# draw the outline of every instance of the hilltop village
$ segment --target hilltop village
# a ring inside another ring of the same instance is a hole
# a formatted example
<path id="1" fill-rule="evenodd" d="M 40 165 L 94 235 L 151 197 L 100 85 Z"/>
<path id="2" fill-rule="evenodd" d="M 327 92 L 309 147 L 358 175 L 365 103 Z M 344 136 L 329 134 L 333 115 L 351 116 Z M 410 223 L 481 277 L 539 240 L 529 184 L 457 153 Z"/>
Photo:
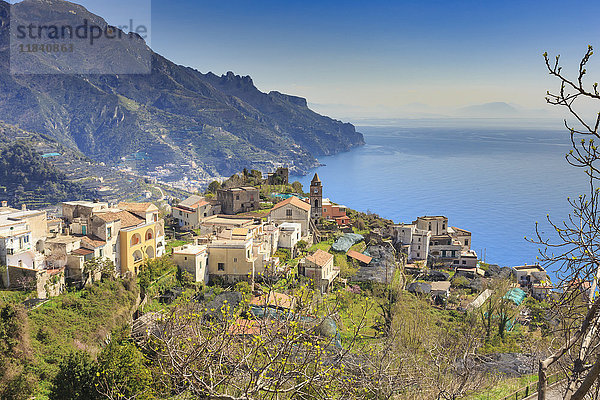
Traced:
<path id="1" fill-rule="evenodd" d="M 46 211 L 10 208 L 4 201 L 0 210 L 0 264 L 4 266 L 1 281 L 5 288 L 28 289 L 34 287 L 39 298 L 54 296 L 73 286 L 82 287 L 99 279 L 108 265 L 115 276 L 137 275 L 147 261 L 167 256 L 197 283 L 226 286 L 245 281 L 250 283 L 294 274 L 309 277 L 320 292 L 327 293 L 336 282 L 344 286 L 366 281 L 389 283 L 399 275 L 407 291 L 430 294 L 434 302 L 446 305 L 454 287 L 462 287 L 487 297 L 485 279 L 498 276 L 515 278 L 514 287 L 539 299 L 546 297 L 552 287 L 546 271 L 538 265 L 503 268 L 482 263 L 471 246 L 471 232 L 450 225 L 446 216 L 421 216 L 411 223 L 396 224 L 373 215 L 361 214 L 323 197 L 323 184 L 316 173 L 313 178 L 308 193 L 277 193 L 273 189 L 290 188 L 287 168 L 279 168 L 259 185 L 222 188 L 206 195 L 193 195 L 161 210 L 152 203 L 110 203 L 98 201 L 75 201 L 61 203 L 61 215 L 50 217 Z M 459 300 L 457 307 L 468 305 Z"/>
<path id="2" fill-rule="evenodd" d="M 243 369 L 231 375 L 232 361 L 194 367 L 199 372 L 218 366 L 226 383 L 204 389 L 212 374 L 178 390 L 185 368 L 152 369 L 159 362 L 179 363 L 160 352 L 177 340 L 212 340 L 242 351 L 288 352 L 319 367 L 310 370 L 321 383 L 324 399 L 332 389 L 338 393 L 371 391 L 401 394 L 422 390 L 423 398 L 435 398 L 452 386 L 457 396 L 488 389 L 500 380 L 521 379 L 534 373 L 552 320 L 546 317 L 547 301 L 555 289 L 543 267 L 536 265 L 505 267 L 482 262 L 472 247 L 472 232 L 450 225 L 447 216 L 420 216 L 410 223 L 394 223 L 375 214 L 355 211 L 322 196 L 325 183 L 315 174 L 306 193 L 298 182 L 290 183 L 287 168 L 280 168 L 263 178 L 259 171 L 245 171 L 222 182 L 212 182 L 206 192 L 157 203 L 145 202 L 68 201 L 61 204 L 58 212 L 12 208 L 4 201 L 0 208 L 0 313 L 21 316 L 3 330 L 17 334 L 17 342 L 32 343 L 29 358 L 7 353 L 9 375 L 0 373 L 0 394 L 16 379 L 43 383 L 31 392 L 46 398 L 65 398 L 60 385 L 72 386 L 73 357 L 91 357 L 101 372 L 123 353 L 104 354 L 122 347 L 134 351 L 148 376 L 170 374 L 169 392 L 180 390 L 216 395 L 252 389 Z M 397 351 L 377 350 L 391 370 L 386 372 L 387 386 L 369 376 L 363 343 L 378 348 L 396 339 Z M 331 372 L 319 368 L 342 362 L 345 350 L 350 352 L 354 370 L 341 373 L 334 389 Z M 108 384 L 100 373 L 85 379 L 108 390 L 121 384 Z M 589 284 L 573 281 L 567 289 L 587 294 Z M 326 352 L 309 356 L 294 353 L 317 345 Z M 433 365 L 444 362 L 443 379 L 450 380 L 442 385 Z M 197 319 L 195 331 L 176 324 Z M 228 347 L 216 347 L 219 357 L 230 357 Z M 468 366 L 457 368 L 455 358 L 470 360 Z M 424 353 L 420 350 L 444 349 L 444 354 Z M 412 364 L 401 363 L 399 357 L 414 357 Z M 128 373 L 118 371 L 119 380 L 130 380 Z M 430 381 L 419 378 L 424 372 L 431 373 Z M 413 365 L 403 376 L 398 369 Z M 294 369 L 290 377 L 305 374 Z M 143 390 L 155 390 L 149 382 Z M 213 355 L 193 360 L 210 360 Z"/>

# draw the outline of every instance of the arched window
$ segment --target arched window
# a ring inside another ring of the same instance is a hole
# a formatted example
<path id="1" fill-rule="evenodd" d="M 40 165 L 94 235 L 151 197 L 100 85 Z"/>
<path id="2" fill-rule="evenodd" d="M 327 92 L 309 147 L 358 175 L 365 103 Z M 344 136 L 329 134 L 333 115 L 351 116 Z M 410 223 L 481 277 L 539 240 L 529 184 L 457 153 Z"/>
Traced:
<path id="1" fill-rule="evenodd" d="M 149 246 L 146 250 L 146 254 L 149 259 L 153 259 L 155 256 L 154 248 L 151 246 Z"/>
<path id="2" fill-rule="evenodd" d="M 131 239 L 130 244 L 132 246 L 139 244 L 141 242 L 141 238 L 140 234 L 137 233 L 133 235 Z"/>
<path id="3" fill-rule="evenodd" d="M 145 236 L 145 240 L 147 241 L 152 239 L 154 236 L 153 230 L 150 227 L 146 232 Z"/>
<path id="4" fill-rule="evenodd" d="M 317 207 L 318 207 L 318 199 L 315 199 L 314 202 L 314 206 Z"/>
<path id="5" fill-rule="evenodd" d="M 133 254 L 134 262 L 138 262 L 142 260 L 142 252 L 140 250 L 136 250 Z"/>

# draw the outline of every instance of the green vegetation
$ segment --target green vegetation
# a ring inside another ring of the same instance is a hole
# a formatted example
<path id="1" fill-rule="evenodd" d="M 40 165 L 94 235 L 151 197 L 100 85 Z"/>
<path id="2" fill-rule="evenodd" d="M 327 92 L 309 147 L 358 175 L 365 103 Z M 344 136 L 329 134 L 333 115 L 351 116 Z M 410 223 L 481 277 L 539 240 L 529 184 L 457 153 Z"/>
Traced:
<path id="1" fill-rule="evenodd" d="M 68 181 L 65 175 L 44 159 L 32 149 L 31 145 L 18 141 L 0 146 L 0 182 L 4 185 L 0 187 L 0 191 L 12 206 L 19 207 L 23 204 L 33 207 L 47 206 L 69 200 L 78 200 L 86 198 L 93 198 L 94 194 L 87 191 L 79 184 Z"/>
<path id="2" fill-rule="evenodd" d="M 112 329 L 128 322 L 137 298 L 138 290 L 133 280 L 107 280 L 87 287 L 81 291 L 69 292 L 54 298 L 27 313 L 21 305 L 13 303 L 0 304 L 0 342 L 1 362 L 8 367 L 0 369 L 8 373 L 0 376 L 0 398 L 7 399 L 26 398 L 34 393 L 38 399 L 42 399 L 49 394 L 51 381 L 57 374 L 66 357 L 76 351 L 83 350 L 93 356 L 99 352 L 102 345 Z M 17 390 L 15 394 L 10 392 L 18 386 L 30 389 Z"/>
<path id="3" fill-rule="evenodd" d="M 179 247 L 192 242 L 185 240 L 168 240 L 166 244 L 166 254 L 171 254 L 174 248 Z"/>
<path id="4" fill-rule="evenodd" d="M 470 395 L 465 398 L 465 400 L 502 400 L 507 396 L 512 394 L 518 390 L 523 388 L 537 381 L 538 377 L 534 374 L 530 375 L 514 378 L 509 378 L 495 384 L 494 387 L 487 388 L 480 393 Z"/>

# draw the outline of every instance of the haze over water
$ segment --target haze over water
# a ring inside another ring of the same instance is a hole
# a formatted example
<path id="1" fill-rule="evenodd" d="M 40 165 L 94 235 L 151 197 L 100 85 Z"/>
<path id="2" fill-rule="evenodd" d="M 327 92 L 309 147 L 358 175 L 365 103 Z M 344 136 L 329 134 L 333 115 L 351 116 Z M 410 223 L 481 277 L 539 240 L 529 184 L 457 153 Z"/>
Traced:
<path id="1" fill-rule="evenodd" d="M 472 246 L 482 258 L 485 252 L 487 262 L 510 266 L 536 263 L 537 246 L 524 240 L 524 236 L 533 237 L 536 221 L 543 223 L 548 212 L 556 221 L 566 218 L 570 211 L 566 196 L 574 197 L 589 190 L 583 171 L 568 165 L 563 157 L 570 149 L 568 133 L 559 129 L 552 130 L 508 128 L 382 127 L 362 127 L 356 128 L 365 135 L 366 146 L 348 152 L 318 159 L 325 165 L 314 170 L 304 177 L 291 177 L 299 180 L 307 190 L 314 172 L 318 172 L 324 186 L 323 193 L 333 201 L 361 211 L 369 210 L 397 222 L 410 222 L 420 215 L 446 215 L 450 226 L 457 226 L 472 232 Z"/>

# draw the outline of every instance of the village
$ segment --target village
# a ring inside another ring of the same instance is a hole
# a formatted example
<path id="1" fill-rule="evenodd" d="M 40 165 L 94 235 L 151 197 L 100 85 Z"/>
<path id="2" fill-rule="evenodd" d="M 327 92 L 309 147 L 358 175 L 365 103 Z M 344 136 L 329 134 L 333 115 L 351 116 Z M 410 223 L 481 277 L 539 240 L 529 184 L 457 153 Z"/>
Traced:
<path id="1" fill-rule="evenodd" d="M 98 201 L 76 201 L 62 203 L 60 216 L 48 216 L 46 211 L 10 208 L 5 201 L 0 209 L 0 264 L 4 265 L 1 284 L 8 289 L 34 290 L 39 299 L 58 295 L 70 287 L 82 287 L 99 279 L 107 266 L 115 276 L 137 275 L 148 260 L 168 257 L 196 283 L 229 287 L 242 280 L 251 284 L 277 280 L 292 275 L 308 277 L 316 291 L 325 295 L 335 285 L 349 289 L 361 281 L 388 284 L 397 279 L 408 292 L 430 298 L 432 303 L 445 308 L 466 309 L 480 306 L 491 294 L 486 281 L 499 277 L 511 280 L 508 296 L 519 305 L 528 295 L 540 300 L 547 297 L 553 288 L 546 271 L 540 265 L 501 267 L 483 263 L 472 248 L 471 232 L 450 225 L 446 216 L 421 216 L 411 223 L 378 222 L 367 226 L 359 214 L 323 197 L 323 183 L 315 173 L 308 193 L 265 193 L 260 187 L 248 186 L 221 188 L 205 196 L 193 195 L 161 210 L 152 203 L 110 203 Z M 279 168 L 261 182 L 270 188 L 289 187 L 287 168 Z M 461 293 L 458 297 L 451 294 L 457 290 Z"/>

